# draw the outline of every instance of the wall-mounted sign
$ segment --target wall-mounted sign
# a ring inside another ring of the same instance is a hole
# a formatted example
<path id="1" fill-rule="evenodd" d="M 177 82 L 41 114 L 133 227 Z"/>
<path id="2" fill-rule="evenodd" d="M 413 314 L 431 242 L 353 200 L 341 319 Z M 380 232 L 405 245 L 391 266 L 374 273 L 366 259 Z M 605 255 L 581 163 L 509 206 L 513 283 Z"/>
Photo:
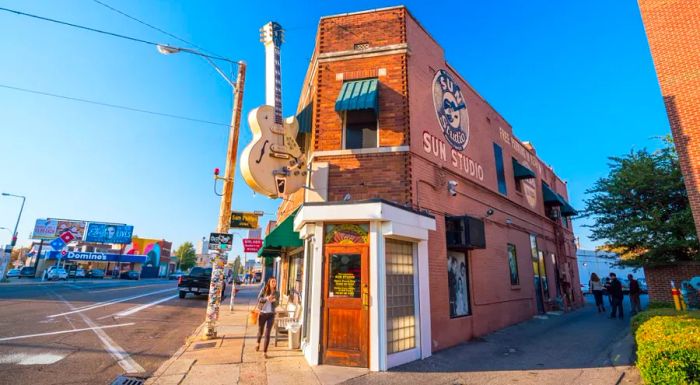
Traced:
<path id="1" fill-rule="evenodd" d="M 232 242 L 233 236 L 232 234 L 216 233 L 210 233 L 210 238 L 208 244 L 208 250 L 230 250 L 232 246 Z"/>
<path id="2" fill-rule="evenodd" d="M 128 244 L 132 242 L 133 226 L 117 224 L 90 222 L 87 226 L 85 237 L 85 241 L 90 242 L 116 244 Z"/>
<path id="3" fill-rule="evenodd" d="M 42 239 L 46 240 L 50 239 L 54 239 L 56 236 L 58 222 L 54 219 L 36 219 L 35 226 L 33 232 L 32 239 Z"/>
<path id="4" fill-rule="evenodd" d="M 62 259 L 78 261 L 112 262 L 129 263 L 146 263 L 147 255 L 138 255 L 116 254 L 96 252 L 84 252 L 68 251 L 60 258 Z M 50 251 L 47 256 L 48 259 L 56 259 L 62 254 L 56 251 Z"/>
<path id="5" fill-rule="evenodd" d="M 231 212 L 231 216 L 230 225 L 231 228 L 243 228 L 254 229 L 258 228 L 258 215 L 254 213 L 250 212 Z"/>
<path id="6" fill-rule="evenodd" d="M 254 239 L 246 238 L 248 239 L 243 239 L 244 252 L 253 252 L 257 253 L 262 246 L 263 244 L 263 240 L 259 239 Z"/>
<path id="7" fill-rule="evenodd" d="M 462 151 L 465 149 L 469 139 L 469 119 L 466 101 L 461 91 L 459 86 L 445 70 L 438 70 L 433 80 L 433 102 L 438 122 L 447 141 L 456 151 Z"/>

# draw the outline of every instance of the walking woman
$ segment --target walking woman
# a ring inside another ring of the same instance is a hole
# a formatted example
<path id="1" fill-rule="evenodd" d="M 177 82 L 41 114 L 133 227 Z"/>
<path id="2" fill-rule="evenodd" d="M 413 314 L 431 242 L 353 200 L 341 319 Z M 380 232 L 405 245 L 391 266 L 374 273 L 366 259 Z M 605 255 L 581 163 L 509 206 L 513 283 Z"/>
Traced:
<path id="1" fill-rule="evenodd" d="M 278 304 L 280 296 L 279 292 L 277 289 L 277 280 L 272 276 L 267 282 L 264 288 L 261 292 L 258 298 L 258 305 L 260 312 L 258 322 L 259 327 L 258 330 L 256 351 L 259 351 L 261 339 L 264 331 L 264 357 L 268 359 L 267 352 L 270 340 L 270 334 L 275 318 L 275 309 Z"/>
<path id="2" fill-rule="evenodd" d="M 603 285 L 600 280 L 596 273 L 592 273 L 590 278 L 589 285 L 589 290 L 593 293 L 598 312 L 606 312 L 603 304 Z"/>

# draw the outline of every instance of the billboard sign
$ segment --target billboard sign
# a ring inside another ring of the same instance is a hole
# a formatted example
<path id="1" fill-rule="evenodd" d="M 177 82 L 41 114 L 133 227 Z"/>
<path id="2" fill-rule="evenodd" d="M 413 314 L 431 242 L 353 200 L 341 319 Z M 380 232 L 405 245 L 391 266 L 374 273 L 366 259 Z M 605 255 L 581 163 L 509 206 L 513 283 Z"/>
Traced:
<path id="1" fill-rule="evenodd" d="M 243 228 L 254 229 L 258 228 L 258 216 L 256 213 L 248 212 L 231 212 L 231 216 L 230 225 L 231 228 Z"/>
<path id="2" fill-rule="evenodd" d="M 85 232 L 86 223 L 85 221 L 71 220 L 61 220 L 57 220 L 56 236 L 68 231 L 73 235 L 76 240 L 82 240 Z"/>
<path id="3" fill-rule="evenodd" d="M 209 250 L 231 250 L 233 235 L 229 234 L 221 233 L 210 233 L 210 237 L 208 245 Z"/>
<path id="4" fill-rule="evenodd" d="M 63 254 L 56 251 L 51 251 L 47 256 L 48 260 L 58 259 L 61 254 L 61 258 L 70 261 L 89 261 L 100 262 L 141 263 L 146 263 L 148 256 L 144 255 L 135 255 L 117 254 L 98 252 L 88 252 L 68 251 Z"/>
<path id="5" fill-rule="evenodd" d="M 85 235 L 85 241 L 90 242 L 114 244 L 129 244 L 132 242 L 133 226 L 117 224 L 91 222 L 87 225 L 87 229 Z"/>
<path id="6" fill-rule="evenodd" d="M 244 252 L 252 252 L 257 253 L 262 246 L 263 244 L 263 240 L 259 239 L 255 239 L 245 238 L 247 239 L 243 239 Z"/>
<path id="7" fill-rule="evenodd" d="M 33 232 L 32 239 L 42 239 L 44 240 L 53 239 L 56 237 L 58 222 L 54 219 L 36 219 L 35 226 Z"/>

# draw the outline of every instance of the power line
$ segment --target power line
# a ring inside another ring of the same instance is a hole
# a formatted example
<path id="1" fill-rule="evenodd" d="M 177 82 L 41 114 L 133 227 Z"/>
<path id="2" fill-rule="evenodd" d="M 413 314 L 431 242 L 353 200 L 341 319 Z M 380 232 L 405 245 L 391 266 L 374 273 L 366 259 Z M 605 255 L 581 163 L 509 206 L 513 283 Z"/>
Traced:
<path id="1" fill-rule="evenodd" d="M 130 19 L 150 28 L 173 38 L 188 45 L 195 47 L 204 52 L 211 52 L 193 43 L 179 37 L 162 29 L 130 15 L 114 7 L 99 0 L 92 0 L 96 3 L 112 11 Z"/>
<path id="2" fill-rule="evenodd" d="M 229 124 L 188 117 L 179 115 L 148 110 L 132 107 L 108 103 L 87 99 L 57 94 L 41 91 L 18 87 L 2 84 L 0 84 L 0 88 L 10 89 L 11 90 L 34 94 L 69 100 L 112 108 L 153 115 L 161 116 L 176 119 L 219 126 L 230 127 Z"/>
<path id="3" fill-rule="evenodd" d="M 54 23 L 79 29 L 97 33 L 136 42 L 153 46 L 158 46 L 159 43 L 154 42 L 143 39 L 107 31 L 99 29 L 76 24 L 64 21 L 28 13 L 11 9 L 0 7 L 0 11 L 7 12 L 40 20 Z M 197 55 L 203 56 L 212 59 L 236 63 L 232 60 L 224 57 L 206 54 L 198 52 Z"/>

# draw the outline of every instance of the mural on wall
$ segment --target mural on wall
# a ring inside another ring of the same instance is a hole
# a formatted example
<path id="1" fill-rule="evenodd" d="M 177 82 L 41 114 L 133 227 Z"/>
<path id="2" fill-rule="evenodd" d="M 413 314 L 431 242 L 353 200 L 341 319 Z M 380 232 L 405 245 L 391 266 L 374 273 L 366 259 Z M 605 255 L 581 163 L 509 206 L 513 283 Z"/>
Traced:
<path id="1" fill-rule="evenodd" d="M 171 243 L 163 240 L 149 239 L 134 237 L 131 244 L 127 246 L 125 254 L 146 255 L 147 257 L 145 264 L 147 266 L 151 266 L 158 267 L 163 262 L 168 263 L 170 256 L 170 247 Z"/>
<path id="2" fill-rule="evenodd" d="M 442 132 L 444 140 L 426 130 L 423 134 L 423 148 L 426 153 L 431 154 L 442 161 L 450 164 L 462 174 L 480 181 L 484 180 L 484 171 L 482 166 L 464 153 L 469 141 L 470 126 L 467 102 L 459 86 L 446 70 L 437 70 L 432 83 L 432 99 L 437 119 L 437 123 Z"/>

